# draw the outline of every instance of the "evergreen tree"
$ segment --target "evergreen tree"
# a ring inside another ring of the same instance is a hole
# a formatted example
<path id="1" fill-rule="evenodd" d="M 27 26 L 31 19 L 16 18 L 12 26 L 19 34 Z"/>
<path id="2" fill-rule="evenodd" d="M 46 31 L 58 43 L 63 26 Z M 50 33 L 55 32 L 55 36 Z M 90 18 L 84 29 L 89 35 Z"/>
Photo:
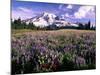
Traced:
<path id="1" fill-rule="evenodd" d="M 34 24 L 30 22 L 28 26 L 28 29 L 33 29 L 31 30 L 36 29 L 35 25 Z"/>
<path id="2" fill-rule="evenodd" d="M 87 29 L 90 29 L 91 23 L 89 19 L 87 26 Z"/>
<path id="3" fill-rule="evenodd" d="M 12 24 L 15 30 L 16 29 L 21 29 L 21 19 L 19 18 L 18 20 L 14 20 L 14 22 Z"/>
<path id="4" fill-rule="evenodd" d="M 78 29 L 84 29 L 84 25 L 81 23 L 79 23 L 79 25 Z"/>

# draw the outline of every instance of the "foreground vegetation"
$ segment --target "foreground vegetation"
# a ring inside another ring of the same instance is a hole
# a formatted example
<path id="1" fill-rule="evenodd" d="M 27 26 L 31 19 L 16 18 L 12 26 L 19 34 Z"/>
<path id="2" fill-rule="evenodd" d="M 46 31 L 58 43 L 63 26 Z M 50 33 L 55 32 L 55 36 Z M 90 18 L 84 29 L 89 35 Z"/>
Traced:
<path id="1" fill-rule="evenodd" d="M 62 30 L 44 31 L 38 30 L 40 31 L 24 30 L 12 30 L 12 46 L 11 44 L 12 50 L 11 56 L 12 70 L 12 74 L 16 74 L 31 73 L 48 72 L 62 71 L 77 70 L 91 69 L 95 69 L 96 67 L 96 60 L 95 62 L 96 56 L 96 35 L 95 31 L 87 30 L 81 30 L 65 29 Z"/>

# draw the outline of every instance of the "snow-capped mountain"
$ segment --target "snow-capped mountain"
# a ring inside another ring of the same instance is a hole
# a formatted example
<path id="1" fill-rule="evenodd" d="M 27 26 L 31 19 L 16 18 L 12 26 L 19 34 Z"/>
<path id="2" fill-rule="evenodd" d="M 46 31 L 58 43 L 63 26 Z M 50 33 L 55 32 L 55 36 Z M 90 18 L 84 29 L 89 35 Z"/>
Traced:
<path id="1" fill-rule="evenodd" d="M 27 23 L 25 24 L 33 23 L 35 26 L 42 27 L 48 26 L 53 24 L 55 20 L 56 15 L 51 13 L 45 13 L 47 12 L 43 13 L 34 17 L 33 17 L 29 19 L 24 20 L 22 21 Z"/>
<path id="2" fill-rule="evenodd" d="M 44 27 L 52 25 L 56 25 L 58 27 L 64 26 L 68 26 L 69 24 L 70 23 L 64 20 L 66 19 L 63 19 L 60 17 L 54 14 L 45 12 L 41 14 L 36 16 L 29 19 L 24 20 L 22 21 L 27 23 L 25 24 L 33 23 L 35 26 L 40 27 Z"/>

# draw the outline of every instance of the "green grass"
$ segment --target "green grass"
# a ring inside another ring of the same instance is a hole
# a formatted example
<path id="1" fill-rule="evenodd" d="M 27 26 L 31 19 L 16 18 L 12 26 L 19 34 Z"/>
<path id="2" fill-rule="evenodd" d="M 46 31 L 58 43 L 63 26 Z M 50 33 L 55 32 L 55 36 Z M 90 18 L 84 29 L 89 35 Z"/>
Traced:
<path id="1" fill-rule="evenodd" d="M 53 30 L 47 30 L 49 31 L 43 30 L 38 30 L 24 29 L 18 29 L 14 30 L 14 29 L 10 32 L 12 32 L 12 35 L 17 35 L 15 36 L 20 35 L 21 35 L 29 33 L 33 33 L 31 34 L 35 33 L 39 33 L 44 32 L 49 33 L 47 32 L 53 33 L 57 33 L 57 34 L 61 33 L 65 33 L 69 34 L 76 33 L 78 34 L 83 33 L 95 33 L 95 31 L 93 30 L 83 30 L 71 29 L 67 29 Z"/>

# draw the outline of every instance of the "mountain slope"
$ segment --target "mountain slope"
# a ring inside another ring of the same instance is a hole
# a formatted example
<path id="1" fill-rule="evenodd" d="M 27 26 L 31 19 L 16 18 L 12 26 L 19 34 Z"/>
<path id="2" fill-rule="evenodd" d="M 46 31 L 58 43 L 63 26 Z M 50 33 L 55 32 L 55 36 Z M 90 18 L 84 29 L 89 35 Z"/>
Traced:
<path id="1" fill-rule="evenodd" d="M 64 19 L 63 19 L 60 17 L 54 14 L 45 12 L 41 14 L 36 16 L 29 19 L 24 20 L 22 21 L 27 23 L 25 24 L 33 23 L 35 26 L 40 27 L 44 27 L 52 25 L 52 26 L 55 25 L 58 27 L 67 26 L 71 26 L 71 24 Z M 74 26 L 74 25 L 73 24 L 73 26 Z"/>

